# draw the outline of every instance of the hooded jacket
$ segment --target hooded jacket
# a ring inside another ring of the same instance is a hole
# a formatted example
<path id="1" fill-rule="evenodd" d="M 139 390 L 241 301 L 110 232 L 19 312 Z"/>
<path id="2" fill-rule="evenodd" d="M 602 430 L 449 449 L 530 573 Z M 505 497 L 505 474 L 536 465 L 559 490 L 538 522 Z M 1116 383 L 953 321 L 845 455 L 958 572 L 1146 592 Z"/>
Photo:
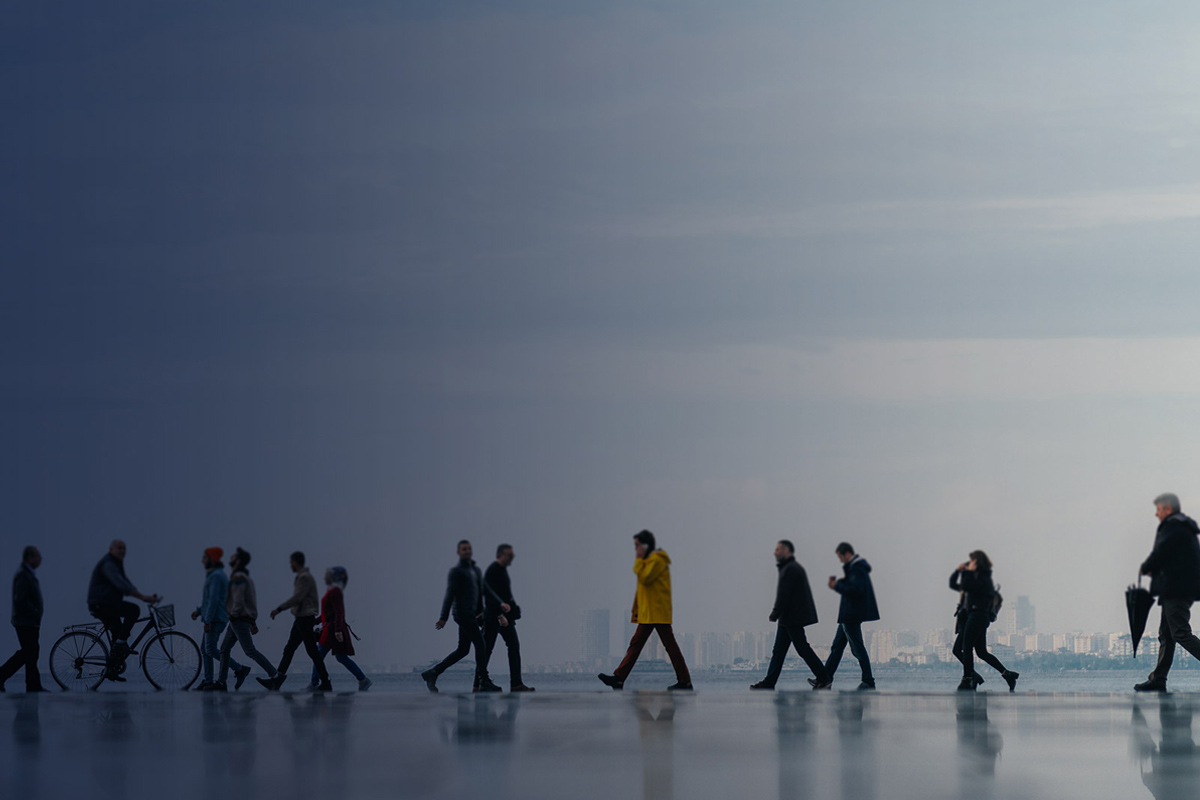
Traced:
<path id="1" fill-rule="evenodd" d="M 786 627 L 813 625 L 819 621 L 811 589 L 806 572 L 792 555 L 776 564 L 779 572 L 776 599 L 770 618 Z"/>
<path id="2" fill-rule="evenodd" d="M 1150 591 L 1162 600 L 1171 599 L 1194 600 L 1200 597 L 1200 541 L 1196 538 L 1200 531 L 1196 521 L 1180 512 L 1176 512 L 1160 522 L 1156 534 L 1153 550 L 1141 566 L 1141 572 L 1152 575 Z"/>
<path id="3" fill-rule="evenodd" d="M 353 638 L 345 616 L 343 589 L 336 585 L 332 585 L 321 600 L 321 619 L 322 627 L 318 644 L 328 648 L 335 655 L 354 655 Z M 339 633 L 343 636 L 340 642 L 336 637 Z"/>
<path id="4" fill-rule="evenodd" d="M 853 559 L 843 565 L 844 577 L 836 582 L 833 589 L 841 595 L 838 623 L 860 623 L 879 620 L 880 616 L 870 575 L 871 567 L 868 562 L 859 555 L 855 555 Z"/>
<path id="5" fill-rule="evenodd" d="M 245 569 L 241 568 L 234 571 L 230 578 L 226 607 L 230 620 L 255 622 L 257 618 L 257 609 L 255 585 Z"/>
<path id="6" fill-rule="evenodd" d="M 671 583 L 669 566 L 671 561 L 667 553 L 660 549 L 655 549 L 644 558 L 636 558 L 633 570 L 638 579 L 633 610 L 636 623 L 641 624 L 672 624 L 672 606 Z"/>

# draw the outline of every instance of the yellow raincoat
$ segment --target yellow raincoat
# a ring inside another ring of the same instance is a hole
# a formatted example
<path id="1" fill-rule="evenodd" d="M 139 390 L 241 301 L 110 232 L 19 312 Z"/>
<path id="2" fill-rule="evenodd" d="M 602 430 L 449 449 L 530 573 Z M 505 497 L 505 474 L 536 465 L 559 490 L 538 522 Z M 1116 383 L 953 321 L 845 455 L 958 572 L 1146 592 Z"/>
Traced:
<path id="1" fill-rule="evenodd" d="M 633 621 L 640 624 L 672 624 L 672 606 L 670 573 L 669 569 L 670 559 L 665 551 L 656 549 L 645 558 L 637 558 L 633 568 L 638 580 L 633 610 Z"/>

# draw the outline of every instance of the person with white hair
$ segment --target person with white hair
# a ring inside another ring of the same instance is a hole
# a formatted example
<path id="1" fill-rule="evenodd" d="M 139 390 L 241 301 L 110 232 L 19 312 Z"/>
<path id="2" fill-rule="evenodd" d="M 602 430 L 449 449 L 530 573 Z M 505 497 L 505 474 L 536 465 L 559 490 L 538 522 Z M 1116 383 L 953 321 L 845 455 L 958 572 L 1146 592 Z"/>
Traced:
<path id="1" fill-rule="evenodd" d="M 1200 639 L 1192 631 L 1190 625 L 1190 608 L 1200 593 L 1200 526 L 1191 518 L 1181 512 L 1179 496 L 1165 492 L 1154 499 L 1155 514 L 1159 522 L 1152 551 L 1140 568 L 1140 574 L 1151 576 L 1150 594 L 1157 596 L 1162 609 L 1159 636 L 1160 647 L 1156 665 L 1146 681 L 1135 685 L 1135 691 L 1166 691 L 1167 676 L 1172 664 L 1177 644 L 1200 660 Z"/>

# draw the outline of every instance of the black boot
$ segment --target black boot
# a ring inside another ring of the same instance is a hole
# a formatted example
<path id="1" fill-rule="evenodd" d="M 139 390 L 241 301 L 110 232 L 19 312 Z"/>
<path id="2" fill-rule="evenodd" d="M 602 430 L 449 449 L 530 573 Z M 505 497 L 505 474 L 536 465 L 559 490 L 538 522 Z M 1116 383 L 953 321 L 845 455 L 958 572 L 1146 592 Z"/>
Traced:
<path id="1" fill-rule="evenodd" d="M 623 681 L 614 675 L 609 675 L 601 673 L 597 677 L 601 682 L 615 690 L 623 690 Z"/>
<path id="2" fill-rule="evenodd" d="M 1015 686 L 1020 673 L 1011 670 L 1007 670 L 1001 674 L 1009 687 L 1010 692 L 1015 691 Z"/>
<path id="3" fill-rule="evenodd" d="M 1154 677 L 1150 677 L 1147 681 L 1137 684 L 1133 687 L 1136 692 L 1167 692 L 1166 681 L 1158 679 Z"/>
<path id="4" fill-rule="evenodd" d="M 957 687 L 957 691 L 975 691 L 976 685 L 973 676 L 964 676 Z"/>

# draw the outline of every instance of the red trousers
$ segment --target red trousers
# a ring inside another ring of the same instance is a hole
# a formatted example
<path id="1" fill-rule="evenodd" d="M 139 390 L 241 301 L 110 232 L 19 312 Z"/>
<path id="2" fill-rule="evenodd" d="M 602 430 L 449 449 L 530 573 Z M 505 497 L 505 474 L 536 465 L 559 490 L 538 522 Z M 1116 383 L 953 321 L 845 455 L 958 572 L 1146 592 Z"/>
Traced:
<path id="1" fill-rule="evenodd" d="M 638 624 L 624 658 L 613 674 L 622 682 L 626 680 L 638 658 L 643 647 L 649 639 L 652 632 L 657 631 L 674 669 L 679 683 L 687 685 L 691 684 L 690 674 L 686 665 L 670 624 Z"/>

